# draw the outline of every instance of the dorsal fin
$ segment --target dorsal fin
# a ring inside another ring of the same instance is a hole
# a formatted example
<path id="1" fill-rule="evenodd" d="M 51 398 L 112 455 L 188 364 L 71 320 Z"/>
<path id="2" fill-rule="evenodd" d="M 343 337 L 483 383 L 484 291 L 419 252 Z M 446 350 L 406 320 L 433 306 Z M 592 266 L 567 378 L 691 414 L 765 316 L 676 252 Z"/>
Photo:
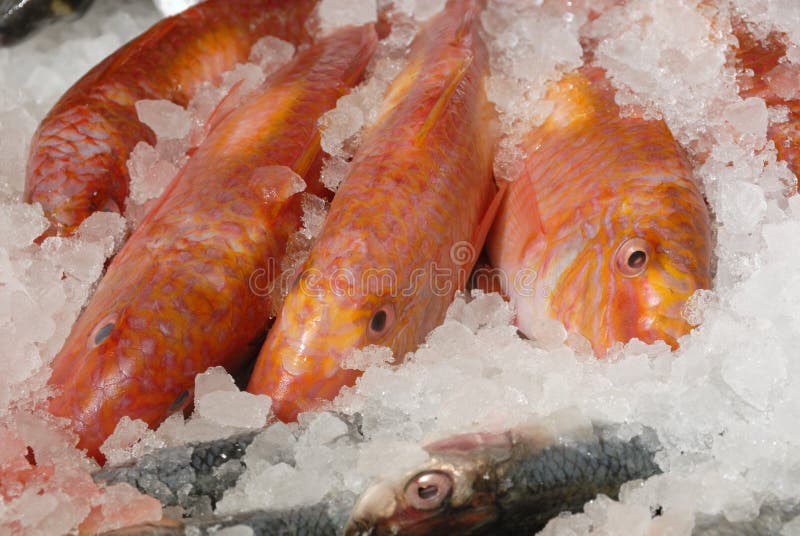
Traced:
<path id="1" fill-rule="evenodd" d="M 474 231 L 471 241 L 476 251 L 482 250 L 490 229 L 497 215 L 503 199 L 507 192 L 509 185 L 509 181 L 501 181 L 495 196 L 492 200 L 479 224 Z"/>

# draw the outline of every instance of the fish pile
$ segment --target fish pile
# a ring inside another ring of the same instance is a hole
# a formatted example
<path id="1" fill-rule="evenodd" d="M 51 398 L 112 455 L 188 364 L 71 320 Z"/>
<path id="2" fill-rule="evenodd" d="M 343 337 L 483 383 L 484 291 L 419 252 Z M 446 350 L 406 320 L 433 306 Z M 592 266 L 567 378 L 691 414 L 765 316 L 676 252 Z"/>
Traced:
<path id="1" fill-rule="evenodd" d="M 714 249 L 709 209 L 718 190 L 713 180 L 699 181 L 720 158 L 702 136 L 687 142 L 687 129 L 668 113 L 655 113 L 614 80 L 619 76 L 604 34 L 614 16 L 641 5 L 565 6 L 553 1 L 523 8 L 502 1 L 450 0 L 428 13 L 373 3 L 372 15 L 329 25 L 324 16 L 334 1 L 209 0 L 156 24 L 104 60 L 74 84 L 44 117 L 32 139 L 23 196 L 41 215 L 32 240 L 42 249 L 83 239 L 98 218 L 130 217 L 132 232 L 110 262 L 32 398 L 12 411 L 32 423 L 9 436 L 13 452 L 2 467 L 4 503 L 15 504 L 28 490 L 58 482 L 56 464 L 45 444 L 26 439 L 30 429 L 59 427 L 98 463 L 118 456 L 114 444 L 140 450 L 166 445 L 167 429 L 198 424 L 181 417 L 192 408 L 205 421 L 217 419 L 228 401 L 247 401 L 240 427 L 257 429 L 276 419 L 293 423 L 291 444 L 303 444 L 318 411 L 338 405 L 361 419 L 372 441 L 377 427 L 361 398 L 377 375 L 412 373 L 441 334 L 465 327 L 464 341 L 490 328 L 520 355 L 560 349 L 590 369 L 638 347 L 660 371 L 688 342 L 703 319 L 696 310 L 711 303 L 715 260 L 724 265 L 729 251 Z M 257 435 L 234 436 L 220 445 L 163 452 L 175 476 L 163 482 L 156 453 L 144 470 L 108 468 L 94 476 L 132 494 L 127 482 L 188 519 L 159 525 L 152 502 L 125 520 L 111 519 L 95 501 L 80 530 L 107 530 L 150 519 L 153 531 L 212 530 L 215 524 L 246 525 L 260 533 L 282 530 L 349 533 L 444 533 L 455 525 L 465 531 L 540 530 L 562 510 L 575 511 L 600 492 L 617 499 L 623 483 L 654 476 L 675 459 L 657 461 L 652 440 L 642 447 L 635 429 L 589 424 L 575 452 L 560 431 L 546 441 L 498 418 L 499 405 L 472 419 L 488 429 L 464 437 L 452 423 L 437 432 L 452 437 L 410 450 L 397 475 L 366 491 L 363 476 L 345 484 L 346 492 L 305 499 L 306 508 L 270 503 L 248 513 L 230 513 L 232 499 L 246 489 L 258 463 L 239 462 Z M 766 131 L 787 176 L 793 178 L 797 95 L 787 85 L 796 72 L 782 60 L 793 50 L 779 29 L 759 38 L 745 11 L 719 9 L 714 24 L 728 23 L 737 40 L 722 64 L 738 74 L 741 105 L 769 105 L 772 124 Z M 547 69 L 498 71 L 514 9 L 573 27 L 578 51 Z M 176 134 L 157 133 L 158 114 L 204 107 L 205 115 Z M 160 183 L 140 205 L 134 181 L 156 168 L 146 155 L 172 158 Z M 343 440 L 323 442 L 327 454 L 363 453 L 364 432 L 347 425 Z M 263 72 L 232 79 L 238 63 L 275 52 L 279 57 Z M 293 474 L 309 460 L 277 457 L 269 467 Z M 528 404 L 521 376 L 509 384 L 508 403 Z M 523 95 L 516 108 L 497 99 L 510 86 Z M 467 284 L 501 293 L 510 303 L 479 291 L 460 297 Z M 499 364 L 472 368 L 479 378 L 501 374 Z M 195 99 L 221 83 L 216 100 L 200 107 Z M 792 506 L 772 499 L 764 514 L 792 512 Z M 770 191 L 789 199 L 797 187 L 787 180 Z M 200 374 L 214 366 L 224 366 L 249 392 L 241 393 L 224 371 Z M 385 406 L 402 430 L 402 404 L 393 408 L 389 397 Z M 346 102 L 357 118 L 338 133 Z M 408 422 L 409 437 L 422 437 L 423 427 Z M 470 320 L 483 306 L 495 319 Z M 195 454 L 201 450 L 213 458 L 205 468 Z M 18 532 L 26 527 L 24 515 L 9 525 Z M 565 463 L 567 477 L 547 481 Z M 719 210 L 723 232 L 736 233 Z M 484 247 L 489 263 L 474 271 Z M 753 144 L 745 132 L 737 141 Z"/>

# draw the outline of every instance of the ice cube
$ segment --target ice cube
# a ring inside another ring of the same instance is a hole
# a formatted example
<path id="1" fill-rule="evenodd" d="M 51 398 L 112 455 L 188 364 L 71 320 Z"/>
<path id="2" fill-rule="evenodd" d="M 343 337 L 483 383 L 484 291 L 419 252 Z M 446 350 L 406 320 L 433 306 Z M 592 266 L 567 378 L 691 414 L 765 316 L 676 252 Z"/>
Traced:
<path id="1" fill-rule="evenodd" d="M 341 364 L 341 368 L 346 369 L 365 370 L 369 367 L 374 366 L 383 366 L 394 362 L 394 357 L 391 348 L 384 346 L 369 345 L 362 348 L 352 350 L 344 359 Z"/>
<path id="2" fill-rule="evenodd" d="M 726 111 L 725 118 L 738 133 L 743 136 L 748 136 L 757 141 L 765 139 L 768 121 L 766 104 L 763 99 L 757 98 L 748 98 L 744 100 L 728 106 Z"/>
<path id="3" fill-rule="evenodd" d="M 44 215 L 41 205 L 37 204 L 32 205 L 19 203 L 20 204 L 0 204 L 0 229 L 14 230 L 12 232 L 0 233 L 0 247 L 10 249 L 23 248 L 29 245 L 48 228 L 49 224 Z"/>
<path id="4" fill-rule="evenodd" d="M 268 75 L 290 60 L 294 56 L 295 50 L 294 45 L 288 42 L 272 36 L 267 36 L 258 40 L 251 49 L 249 61 L 256 64 L 261 68 L 265 75 Z"/>
<path id="5" fill-rule="evenodd" d="M 179 139 L 185 137 L 191 129 L 192 121 L 190 113 L 182 107 L 168 100 L 158 100 L 147 99 L 136 101 L 135 105 L 139 119 L 153 130 L 158 138 L 173 139 Z"/>
<path id="6" fill-rule="evenodd" d="M 325 33 L 329 33 L 341 27 L 350 25 L 357 26 L 370 23 L 377 21 L 377 9 L 376 0 L 323 0 L 318 4 L 317 11 L 321 30 Z"/>
<path id="7" fill-rule="evenodd" d="M 249 428 L 253 429 L 263 427 L 266 423 L 271 405 L 271 398 L 265 395 L 254 395 L 246 392 L 219 390 L 196 397 L 195 408 L 197 415 L 214 423 L 222 425 L 240 428 Z"/>
<path id="8" fill-rule="evenodd" d="M 208 369 L 195 377 L 195 396 L 199 398 L 215 391 L 220 391 L 239 392 L 235 384 L 234 380 L 222 366 L 215 366 Z"/>

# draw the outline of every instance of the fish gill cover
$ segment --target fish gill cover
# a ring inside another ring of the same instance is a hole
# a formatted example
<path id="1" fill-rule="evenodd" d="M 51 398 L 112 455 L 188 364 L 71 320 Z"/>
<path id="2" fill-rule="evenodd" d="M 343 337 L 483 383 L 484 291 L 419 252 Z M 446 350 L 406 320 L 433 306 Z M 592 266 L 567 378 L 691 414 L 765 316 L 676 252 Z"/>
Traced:
<path id="1" fill-rule="evenodd" d="M 582 43 L 593 46 L 596 63 L 606 69 L 623 111 L 663 118 L 689 156 L 714 218 L 716 272 L 711 290 L 696 292 L 684 314 L 696 328 L 673 353 L 664 343 L 616 345 L 605 360 L 597 360 L 555 324 L 536 341 L 519 339 L 506 304 L 495 294 L 456 299 L 445 322 L 405 364 L 394 369 L 381 349 L 364 349 L 349 361 L 365 371 L 356 387 L 343 391 L 331 407 L 346 413 L 361 413 L 364 443 L 343 445 L 330 441 L 346 431 L 346 424 L 328 413 L 300 415 L 306 425 L 297 438 L 281 423 L 268 428 L 238 484 L 217 504 L 217 513 L 314 503 L 327 493 L 358 495 L 374 478 L 398 475 L 428 459 L 420 444 L 465 431 L 499 431 L 533 419 L 544 419 L 567 428 L 597 421 L 623 424 L 618 432 L 624 439 L 652 427 L 664 448 L 657 460 L 664 474 L 624 487 L 618 502 L 601 496 L 578 513 L 552 520 L 544 534 L 638 534 L 661 530 L 690 535 L 697 515 L 722 514 L 732 523 L 756 517 L 763 503 L 800 499 L 800 437 L 796 423 L 800 407 L 800 331 L 800 198 L 795 194 L 796 180 L 766 136 L 770 125 L 787 120 L 788 106 L 738 94 L 734 26 L 741 19 L 755 35 L 785 34 L 786 54 L 780 65 L 794 73 L 800 61 L 800 13 L 794 3 L 759 0 L 646 2 L 523 2 L 491 0 L 481 19 L 492 57 L 493 74 L 486 87 L 499 112 L 505 137 L 494 165 L 498 177 L 511 176 L 519 160 L 516 139 L 530 122 L 541 123 L 547 116 L 546 85 L 582 64 Z M 158 19 L 150 3 L 100 2 L 81 20 L 45 32 L 11 50 L 0 50 L 0 281 L 0 466 L 7 477 L 0 484 L 2 529 L 36 535 L 66 532 L 100 511 L 108 515 L 104 529 L 159 517 L 160 507 L 124 485 L 100 489 L 88 480 L 96 465 L 73 447 L 78 439 L 42 411 L 50 363 L 129 225 L 121 216 L 100 212 L 86 220 L 74 237 L 34 241 L 48 226 L 40 208 L 21 203 L 28 143 L 38 123 L 62 92 L 90 67 Z M 105 445 L 108 459 L 122 460 L 153 448 L 229 435 L 255 425 L 240 417 L 267 412 L 264 402 L 241 394 L 223 370 L 212 370 L 197 379 L 197 413 L 188 420 L 176 414 L 155 431 L 125 419 Z M 324 121 L 323 148 L 334 157 L 327 165 L 331 185 L 342 177 L 362 125 L 371 123 L 382 90 L 400 67 L 413 27 L 411 23 L 377 54 L 369 78 Z M 289 445 L 295 464 L 290 466 L 269 456 L 273 445 Z M 321 215 L 309 214 L 299 244 L 312 237 Z M 113 520 L 112 507 L 137 496 L 129 512 Z M 32 456 L 43 471 L 26 481 Z M 798 521 L 788 521 L 784 533 L 797 529 Z M 306 206 L 319 208 L 325 204 L 310 200 Z M 414 1 L 400 4 L 413 13 Z M 139 110 L 146 121 L 149 103 Z"/>

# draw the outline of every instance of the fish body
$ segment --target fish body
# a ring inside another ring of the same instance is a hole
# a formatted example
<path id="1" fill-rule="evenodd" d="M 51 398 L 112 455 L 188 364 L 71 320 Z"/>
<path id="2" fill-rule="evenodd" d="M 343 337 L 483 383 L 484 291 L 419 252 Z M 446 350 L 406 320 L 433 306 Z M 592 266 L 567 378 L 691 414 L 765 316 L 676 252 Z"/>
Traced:
<path id="1" fill-rule="evenodd" d="M 138 120 L 134 104 L 141 99 L 167 99 L 184 107 L 205 81 L 215 81 L 237 63 L 246 61 L 253 44 L 262 36 L 272 35 L 297 45 L 311 41 L 305 23 L 317 0 L 208 0 L 179 14 L 161 21 L 105 59 L 74 84 L 54 106 L 40 124 L 32 140 L 27 168 L 24 199 L 32 203 L 40 203 L 52 225 L 50 232 L 70 233 L 86 218 L 96 211 L 122 212 L 129 189 L 129 174 L 125 164 L 134 146 L 141 141 L 155 145 L 155 136 L 151 129 Z"/>
<path id="2" fill-rule="evenodd" d="M 292 420 L 300 413 L 336 396 L 342 386 L 353 384 L 360 372 L 340 368 L 341 361 L 354 349 L 371 344 L 389 346 L 397 359 L 414 350 L 432 328 L 441 322 L 455 292 L 463 287 L 483 241 L 477 231 L 497 190 L 491 176 L 491 139 L 487 131 L 488 107 L 482 84 L 488 69 L 487 53 L 477 33 L 479 7 L 475 1 L 452 1 L 422 28 L 412 44 L 408 65 L 389 86 L 377 123 L 367 132 L 331 205 L 325 223 L 263 346 L 247 389 L 272 396 L 274 413 L 282 420 Z"/>
<path id="3" fill-rule="evenodd" d="M 524 137 L 525 158 L 521 173 L 511 182 L 486 243 L 491 263 L 503 276 L 502 287 L 516 309 L 518 328 L 527 335 L 535 338 L 541 319 L 558 319 L 567 329 L 588 339 L 597 355 L 602 357 L 613 343 L 637 338 L 649 343 L 662 339 L 673 346 L 691 328 L 680 313 L 693 291 L 711 286 L 709 212 L 678 146 L 663 121 L 620 116 L 613 91 L 600 68 L 586 67 L 567 75 L 550 89 L 547 97 L 555 103 L 551 117 Z"/>
<path id="4" fill-rule="evenodd" d="M 55 21 L 68 20 L 79 17 L 91 6 L 94 0 L 0 0 L 0 46 L 12 45 L 27 37 L 37 30 Z"/>
<path id="5" fill-rule="evenodd" d="M 256 536 L 339 536 L 348 514 L 347 509 L 337 508 L 324 503 L 280 510 L 262 510 L 227 516 L 215 516 L 207 518 L 175 520 L 165 519 L 160 522 L 134 526 L 105 533 L 102 536 L 182 536 L 189 534 L 196 536 L 216 535 L 220 530 L 236 527 L 246 527 L 250 529 L 247 533 Z"/>
<path id="6" fill-rule="evenodd" d="M 535 534 L 562 511 L 580 511 L 584 504 L 601 493 L 616 497 L 622 484 L 635 479 L 644 479 L 661 472 L 655 462 L 656 444 L 647 434 L 624 441 L 616 438 L 606 429 L 597 426 L 592 432 L 579 434 L 574 438 L 556 440 L 534 427 L 521 427 L 498 434 L 477 433 L 451 437 L 427 446 L 432 459 L 399 479 L 381 481 L 369 488 L 357 501 L 344 532 L 345 536 L 468 534 Z"/>
<path id="7" fill-rule="evenodd" d="M 768 138 L 774 142 L 779 158 L 785 162 L 796 177 L 800 177 L 800 109 L 800 85 L 798 79 L 800 72 L 797 66 L 781 61 L 786 57 L 787 46 L 779 33 L 772 33 L 762 40 L 756 39 L 747 29 L 743 23 L 736 23 L 734 27 L 734 34 L 739 42 L 736 52 L 736 58 L 740 67 L 738 79 L 740 95 L 744 98 L 755 97 L 763 99 L 768 106 L 773 107 L 779 106 L 786 108 L 787 116 L 785 121 L 770 120 L 767 131 Z"/>
<path id="8" fill-rule="evenodd" d="M 50 384 L 60 392 L 50 402 L 51 413 L 69 418 L 80 437 L 79 446 L 99 458 L 98 449 L 124 415 L 155 425 L 190 402 L 195 375 L 218 364 L 233 370 L 255 354 L 273 308 L 269 286 L 276 279 L 289 235 L 300 227 L 302 210 L 297 193 L 307 187 L 311 193 L 323 193 L 312 169 L 320 153 L 317 119 L 360 79 L 378 40 L 372 27 L 344 29 L 297 54 L 295 59 L 265 81 L 263 86 L 215 124 L 209 134 L 111 264 L 54 362 Z"/>
<path id="9" fill-rule="evenodd" d="M 259 442 L 259 436 L 263 430 L 258 430 L 209 441 L 159 449 L 130 462 L 113 466 L 107 466 L 91 475 L 95 481 L 108 484 L 125 483 L 135 487 L 142 493 L 155 498 L 165 507 L 179 506 L 183 517 L 203 517 L 222 498 L 225 491 L 232 487 L 247 468 L 246 454 L 251 445 Z M 347 432 L 333 441 L 355 444 L 363 441 L 360 416 L 333 415 L 347 425 Z M 275 445 L 274 434 L 270 438 L 269 462 L 273 464 L 283 463 L 295 466 L 294 452 L 290 443 Z M 292 433 L 297 438 L 308 430 L 300 424 Z"/>

